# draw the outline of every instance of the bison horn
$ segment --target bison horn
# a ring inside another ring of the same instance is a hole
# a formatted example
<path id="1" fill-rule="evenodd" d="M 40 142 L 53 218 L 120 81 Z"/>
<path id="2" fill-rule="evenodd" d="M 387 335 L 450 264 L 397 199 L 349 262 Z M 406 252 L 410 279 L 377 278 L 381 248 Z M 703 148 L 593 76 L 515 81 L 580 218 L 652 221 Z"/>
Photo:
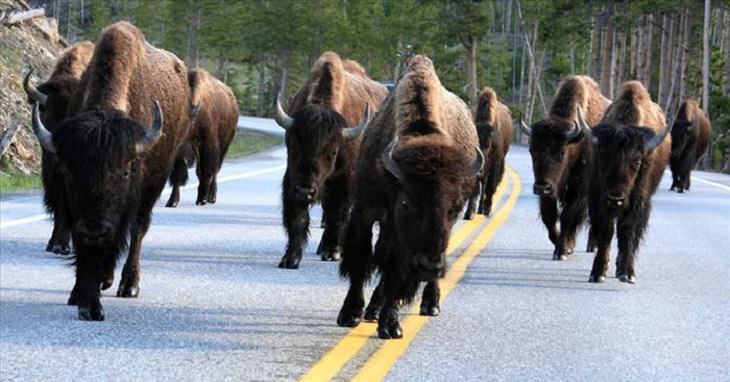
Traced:
<path id="1" fill-rule="evenodd" d="M 479 147 L 475 145 L 477 156 L 476 160 L 474 161 L 472 165 L 469 173 L 468 176 L 475 176 L 482 170 L 485 160 L 485 159 L 484 155 L 482 151 Z"/>
<path id="2" fill-rule="evenodd" d="M 139 155 L 144 152 L 154 145 L 157 141 L 160 138 L 164 120 L 160 104 L 157 100 L 155 100 L 153 110 L 154 108 L 154 114 L 153 121 L 149 128 L 146 131 L 144 136 L 141 141 L 136 144 L 136 151 Z"/>
<path id="3" fill-rule="evenodd" d="M 520 128 L 523 133 L 529 136 L 531 135 L 531 129 L 524 121 L 521 115 L 520 118 Z"/>
<path id="4" fill-rule="evenodd" d="M 648 151 L 650 151 L 654 149 L 661 144 L 666 137 L 671 132 L 673 125 L 667 125 L 664 130 L 660 134 L 656 135 L 649 140 L 650 141 L 646 143 L 646 147 Z"/>
<path id="5" fill-rule="evenodd" d="M 398 139 L 396 136 L 388 145 L 382 154 L 382 158 L 383 164 L 387 171 L 395 177 L 400 180 L 401 178 L 401 172 L 398 164 L 394 161 L 392 157 L 393 151 L 397 143 Z"/>
<path id="6" fill-rule="evenodd" d="M 363 117 L 359 124 L 357 126 L 343 129 L 342 134 L 345 139 L 356 139 L 361 136 L 365 129 L 369 121 L 370 113 L 370 108 L 369 103 L 367 103 L 365 109 Z"/>
<path id="7" fill-rule="evenodd" d="M 276 99 L 275 114 L 275 120 L 277 124 L 285 130 L 292 126 L 294 122 L 293 118 L 286 114 L 282 107 L 279 94 L 277 93 Z"/>
<path id="8" fill-rule="evenodd" d="M 202 106 L 202 102 L 199 101 L 199 102 L 192 107 L 190 113 L 191 118 L 195 119 Z"/>
<path id="9" fill-rule="evenodd" d="M 24 90 L 32 102 L 36 102 L 46 106 L 47 100 L 47 95 L 37 89 L 37 88 L 30 84 L 30 78 L 34 70 L 31 68 L 25 77 L 23 82 Z"/>
<path id="10" fill-rule="evenodd" d="M 53 142 L 52 133 L 46 129 L 42 122 L 40 118 L 39 111 L 39 104 L 40 103 L 36 102 L 33 107 L 32 114 L 32 126 L 34 133 L 37 137 L 42 147 L 49 152 L 56 153 L 56 148 Z"/>

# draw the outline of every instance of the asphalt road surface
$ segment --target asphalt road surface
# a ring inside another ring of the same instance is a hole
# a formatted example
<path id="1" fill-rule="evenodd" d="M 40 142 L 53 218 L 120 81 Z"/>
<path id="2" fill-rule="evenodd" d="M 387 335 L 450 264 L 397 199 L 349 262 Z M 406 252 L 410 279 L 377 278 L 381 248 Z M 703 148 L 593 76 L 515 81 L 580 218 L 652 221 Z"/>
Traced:
<path id="1" fill-rule="evenodd" d="M 142 250 L 141 292 L 137 300 L 112 297 L 117 285 L 103 294 L 106 322 L 83 322 L 76 319 L 76 308 L 65 305 L 74 277 L 66 260 L 43 251 L 52 226 L 43 214 L 39 195 L 5 197 L 0 204 L 0 379 L 28 381 L 137 380 L 350 380 L 429 381 L 542 380 L 597 381 L 691 380 L 730 381 L 730 176 L 697 173 L 691 191 L 682 195 L 668 192 L 668 175 L 654 199 L 649 229 L 639 254 L 636 286 L 623 284 L 612 278 L 599 285 L 587 283 L 593 255 L 578 252 L 565 262 L 551 261 L 551 245 L 537 215 L 537 199 L 530 194 L 532 179 L 529 155 L 524 147 L 512 147 L 508 160 L 511 170 L 493 217 L 455 226 L 441 316 L 427 319 L 403 311 L 404 339 L 384 342 L 374 338 L 374 324 L 365 324 L 351 331 L 334 324 L 348 285 L 338 277 L 336 264 L 321 262 L 314 253 L 321 233 L 318 207 L 313 210 L 312 238 L 300 270 L 280 270 L 276 266 L 286 244 L 280 221 L 280 186 L 286 151 L 280 147 L 258 155 L 226 163 L 220 176 L 218 204 L 201 207 L 194 205 L 195 187 L 185 188 L 179 208 L 165 209 L 160 200 Z M 586 244 L 582 233 L 579 248 Z"/>

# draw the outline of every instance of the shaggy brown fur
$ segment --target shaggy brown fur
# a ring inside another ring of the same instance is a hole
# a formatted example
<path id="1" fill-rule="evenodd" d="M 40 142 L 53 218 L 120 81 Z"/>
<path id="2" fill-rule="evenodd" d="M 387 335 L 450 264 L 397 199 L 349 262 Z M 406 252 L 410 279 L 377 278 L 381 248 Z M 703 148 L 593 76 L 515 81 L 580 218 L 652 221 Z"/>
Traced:
<path id="1" fill-rule="evenodd" d="M 139 289 L 139 257 L 142 240 L 149 225 L 152 207 L 159 196 L 170 173 L 175 156 L 187 135 L 189 127 L 190 96 L 185 64 L 170 53 L 155 48 L 147 43 L 139 30 L 127 22 L 118 22 L 104 29 L 96 44 L 93 57 L 71 102 L 69 116 L 58 128 L 58 133 L 53 135 L 59 161 L 69 174 L 65 187 L 73 217 L 68 221 L 71 225 L 76 258 L 76 284 L 69 302 L 79 306 L 79 318 L 86 320 L 104 320 L 104 314 L 99 300 L 101 284 L 108 288 L 119 251 L 126 246 L 127 235 L 131 235 L 129 252 L 117 293 L 121 297 L 136 297 Z M 164 119 L 160 137 L 139 155 L 137 149 L 153 119 L 153 101 L 159 101 Z"/>
<path id="2" fill-rule="evenodd" d="M 586 76 L 568 76 L 561 82 L 547 118 L 534 124 L 530 140 L 530 152 L 532 157 L 534 176 L 533 192 L 540 197 L 540 216 L 547 229 L 549 238 L 554 245 L 553 260 L 563 260 L 574 251 L 576 231 L 585 220 L 587 207 L 586 170 L 587 159 L 586 148 L 587 143 L 582 134 L 571 140 L 566 139 L 567 133 L 576 129 L 577 107 L 581 107 L 588 126 L 594 126 L 600 121 L 610 101 L 602 95 L 598 86 L 592 79 Z M 588 251 L 593 251 L 593 246 L 589 238 Z"/>
<path id="3" fill-rule="evenodd" d="M 216 175 L 220 169 L 229 146 L 236 132 L 238 120 L 238 107 L 236 97 L 230 88 L 203 69 L 197 69 L 189 72 L 188 77 L 189 83 L 192 90 L 192 107 L 201 107 L 192 121 L 193 125 L 190 131 L 189 140 L 194 157 L 198 159 L 197 172 L 199 183 L 196 204 L 201 205 L 208 203 L 215 203 L 217 195 L 217 188 Z M 166 206 L 175 207 L 179 200 L 179 187 L 185 184 L 187 180 L 187 167 L 185 158 L 179 156 L 170 179 L 173 189 Z"/>
<path id="4" fill-rule="evenodd" d="M 512 116 L 509 108 L 499 101 L 496 94 L 492 88 L 486 86 L 480 94 L 475 111 L 475 121 L 481 149 L 486 159 L 485 167 L 479 177 L 479 182 L 469 202 L 464 218 L 470 221 L 478 196 L 481 194 L 477 213 L 489 215 L 491 213 L 493 196 L 504 174 L 505 158 L 513 137 Z"/>
<path id="5" fill-rule="evenodd" d="M 681 105 L 671 133 L 672 139 L 672 152 L 670 161 L 673 178 L 671 189 L 681 193 L 685 190 L 689 190 L 691 183 L 691 172 L 697 160 L 705 153 L 711 137 L 710 121 L 706 113 L 701 109 L 696 101 L 692 100 L 688 100 Z"/>
<path id="6" fill-rule="evenodd" d="M 478 157 L 478 136 L 468 108 L 463 101 L 442 87 L 429 58 L 417 56 L 412 59 L 407 72 L 367 129 L 357 167 L 353 208 L 343 243 L 343 259 L 339 272 L 350 279 L 350 288 L 339 314 L 338 325 L 353 326 L 360 324 L 364 306 L 363 285 L 377 265 L 381 273 L 381 279 L 365 314 L 366 319 L 379 319 L 378 331 L 380 338 L 399 338 L 402 334 L 398 322 L 396 301 L 413 299 L 420 281 L 427 281 L 421 305 L 421 314 L 436 315 L 440 312 L 438 279 L 445 271 L 444 256 L 453 224 L 476 183 L 474 164 Z M 372 241 L 372 225 L 379 222 L 380 232 L 373 254 Z M 392 162 L 386 162 L 388 148 L 397 139 L 392 151 Z"/>
<path id="7" fill-rule="evenodd" d="M 325 52 L 314 65 L 306 84 L 297 92 L 290 103 L 289 112 L 295 123 L 287 129 L 286 140 L 288 155 L 288 165 L 283 181 L 282 193 L 283 205 L 283 219 L 288 238 L 288 246 L 278 267 L 293 269 L 298 268 L 308 235 L 309 219 L 308 207 L 314 202 L 321 201 L 323 208 L 323 222 L 325 229 L 317 252 L 324 261 L 339 260 L 341 228 L 348 215 L 349 207 L 349 194 L 361 139 L 343 139 L 342 128 L 358 125 L 368 104 L 373 113 L 389 93 L 385 86 L 368 78 L 361 67 L 354 61 L 343 62 L 338 55 L 332 52 Z"/>
<path id="8" fill-rule="evenodd" d="M 619 96 L 609 108 L 602 122 L 593 129 L 593 145 L 594 158 L 591 172 L 589 200 L 590 217 L 598 248 L 590 278 L 591 283 L 604 281 L 608 267 L 610 246 L 613 235 L 615 222 L 619 248 L 616 275 L 621 281 L 633 283 L 635 279 L 634 261 L 638 247 L 648 222 L 651 206 L 651 197 L 657 188 L 669 159 L 672 136 L 667 136 L 655 149 L 646 146 L 655 136 L 665 131 L 665 117 L 660 107 L 652 102 L 648 93 L 640 82 L 630 81 L 622 85 Z"/>
<path id="9" fill-rule="evenodd" d="M 41 119 L 49 131 L 53 132 L 57 124 L 65 119 L 70 98 L 76 90 L 81 77 L 88 65 L 94 50 L 94 44 L 88 41 L 84 41 L 73 45 L 61 53 L 48 80 L 38 87 L 38 91 L 46 95 L 46 102 L 40 106 Z M 44 194 L 44 203 L 48 212 L 54 217 L 54 229 L 46 247 L 46 251 L 67 255 L 70 251 L 70 231 L 65 223 L 67 211 L 66 200 L 63 188 L 64 180 L 62 174 L 57 168 L 55 155 L 43 149 L 41 171 Z M 34 102 L 29 96 L 29 102 Z"/>

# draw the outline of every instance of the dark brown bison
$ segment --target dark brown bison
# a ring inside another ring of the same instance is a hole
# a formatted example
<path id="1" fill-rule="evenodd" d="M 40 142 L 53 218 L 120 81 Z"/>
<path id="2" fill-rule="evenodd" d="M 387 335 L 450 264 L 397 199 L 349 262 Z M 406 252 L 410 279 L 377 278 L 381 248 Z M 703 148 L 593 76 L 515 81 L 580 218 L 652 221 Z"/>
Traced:
<path id="1" fill-rule="evenodd" d="M 353 208 L 343 241 L 343 256 L 339 273 L 350 280 L 350 287 L 337 319 L 339 326 L 354 327 L 360 323 L 364 305 L 363 286 L 375 268 L 379 269 L 381 277 L 366 312 L 366 319 L 378 319 L 378 334 L 381 339 L 399 338 L 403 335 L 398 320 L 399 301 L 411 302 L 421 281 L 428 282 L 424 290 L 420 310 L 422 315 L 436 315 L 440 313 L 438 279 L 444 275 L 446 266 L 445 256 L 451 229 L 477 182 L 477 175 L 484 163 L 471 113 L 463 101 L 442 87 L 430 60 L 423 56 L 416 56 L 411 61 L 405 75 L 374 117 L 364 136 L 355 179 Z M 372 228 L 376 221 L 381 229 L 373 252 Z"/>
<path id="2" fill-rule="evenodd" d="M 669 160 L 671 148 L 671 137 L 667 139 L 672 125 L 666 126 L 664 114 L 659 106 L 652 102 L 648 93 L 640 82 L 631 81 L 623 84 L 618 97 L 608 109 L 599 125 L 590 130 L 585 123 L 581 124 L 586 134 L 591 136 L 592 167 L 590 173 L 589 212 L 592 230 L 598 247 L 589 281 L 600 282 L 605 280 L 610 256 L 609 252 L 615 224 L 619 251 L 616 264 L 616 276 L 621 282 L 635 283 L 634 259 L 647 225 L 651 209 L 651 196 L 656 190 Z"/>
<path id="3" fill-rule="evenodd" d="M 278 124 L 286 130 L 287 166 L 282 185 L 283 221 L 289 239 L 286 251 L 279 264 L 280 268 L 295 269 L 299 267 L 303 249 L 309 234 L 309 207 L 316 202 L 322 202 L 325 229 L 317 251 L 323 261 L 338 261 L 340 256 L 340 239 L 342 226 L 348 216 L 350 204 L 350 188 L 352 181 L 362 133 L 367 122 L 369 110 L 376 110 L 388 94 L 385 86 L 369 79 L 360 66 L 353 61 L 343 62 L 337 54 L 327 51 L 318 60 L 313 67 L 306 83 L 295 95 L 290 104 L 289 113 L 284 112 L 277 96 L 275 117 Z"/>
<path id="4" fill-rule="evenodd" d="M 490 215 L 492 210 L 493 196 L 504 174 L 505 160 L 513 136 L 512 117 L 509 108 L 499 101 L 496 94 L 492 88 L 486 86 L 480 94 L 477 104 L 475 115 L 475 123 L 479 139 L 479 143 L 486 160 L 485 167 L 479 177 L 479 181 L 474 193 L 470 199 L 464 216 L 466 220 L 471 220 L 478 196 L 479 200 L 477 213 L 481 214 Z"/>
<path id="5" fill-rule="evenodd" d="M 690 189 L 690 182 L 691 172 L 696 162 L 705 152 L 711 138 L 710 122 L 708 117 L 705 112 L 701 109 L 696 101 L 692 100 L 687 100 L 680 107 L 677 117 L 674 122 L 671 134 L 672 148 L 670 160 L 670 165 L 673 180 L 670 190 L 677 190 L 678 194 Z"/>
<path id="6" fill-rule="evenodd" d="M 48 80 L 36 88 L 30 82 L 32 70 L 28 72 L 24 80 L 24 88 L 30 104 L 39 103 L 40 118 L 49 131 L 53 132 L 55 128 L 66 116 L 69 101 L 78 86 L 81 77 L 88 65 L 94 50 L 94 44 L 88 41 L 84 41 L 73 45 L 61 53 Z M 67 204 L 63 186 L 64 182 L 63 175 L 58 169 L 55 155 L 46 150 L 42 150 L 42 164 L 41 171 L 44 194 L 44 202 L 47 212 L 53 216 L 54 222 L 54 229 L 45 251 L 61 254 L 70 254 L 70 230 L 66 224 Z"/>
<path id="7" fill-rule="evenodd" d="M 587 164 L 586 141 L 577 124 L 577 114 L 579 107 L 584 112 L 589 126 L 595 126 L 601 119 L 610 101 L 602 95 L 598 86 L 589 76 L 568 76 L 561 82 L 547 118 L 527 127 L 521 120 L 521 128 L 530 138 L 529 148 L 533 164 L 534 179 L 533 192 L 540 197 L 540 216 L 547 230 L 550 241 L 554 244 L 553 260 L 565 260 L 574 251 L 576 231 L 586 219 L 587 201 L 587 189 L 586 178 Z M 589 238 L 588 253 L 593 251 L 593 243 Z"/>
<path id="8" fill-rule="evenodd" d="M 91 62 L 70 102 L 67 117 L 50 132 L 41 121 L 37 103 L 33 111 L 33 128 L 43 147 L 56 155 L 58 168 L 63 174 L 69 213 L 66 224 L 71 228 L 77 280 L 68 303 L 78 305 L 78 317 L 83 320 L 104 320 L 104 314 L 100 299 L 100 288 L 109 287 L 119 253 L 129 245 L 129 252 L 117 293 L 118 297 L 136 297 L 139 289 L 139 257 L 143 238 L 149 226 L 152 208 L 160 194 L 171 171 L 175 156 L 188 133 L 190 96 L 187 81 L 187 70 L 183 62 L 172 54 L 149 45 L 139 30 L 127 22 L 118 22 L 105 29 L 96 44 Z"/>
<path id="9" fill-rule="evenodd" d="M 188 175 L 188 165 L 197 159 L 197 167 L 196 171 L 199 181 L 196 205 L 203 205 L 216 202 L 217 192 L 216 176 L 221 167 L 229 146 L 236 132 L 238 120 L 238 107 L 236 97 L 230 88 L 203 69 L 197 69 L 189 72 L 188 79 L 190 85 L 192 98 L 191 119 L 192 126 L 187 144 L 183 147 L 183 151 L 176 161 L 170 180 L 173 190 L 167 202 L 166 207 L 176 207 L 180 199 L 179 188 L 187 183 Z"/>

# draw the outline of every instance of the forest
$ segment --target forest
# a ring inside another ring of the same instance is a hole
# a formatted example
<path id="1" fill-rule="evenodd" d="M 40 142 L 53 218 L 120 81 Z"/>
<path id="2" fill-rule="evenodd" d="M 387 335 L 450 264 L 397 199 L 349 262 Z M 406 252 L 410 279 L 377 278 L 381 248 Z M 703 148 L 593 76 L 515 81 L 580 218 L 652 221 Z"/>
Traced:
<path id="1" fill-rule="evenodd" d="M 327 49 L 360 62 L 372 78 L 387 83 L 396 81 L 404 53 L 414 52 L 431 56 L 445 86 L 471 103 L 482 86 L 492 86 L 517 117 L 522 114 L 527 122 L 539 119 L 546 112 L 560 78 L 569 74 L 588 74 L 598 82 L 607 97 L 612 98 L 623 81 L 637 79 L 644 83 L 668 115 L 675 115 L 680 103 L 688 98 L 697 99 L 710 116 L 713 128 L 712 154 L 700 162 L 699 167 L 730 172 L 730 0 L 636 0 L 632 1 L 594 0 L 507 0 L 485 1 L 463 0 L 130 0 L 30 0 L 32 7 L 45 7 L 46 15 L 59 19 L 59 31 L 67 41 L 94 40 L 105 25 L 118 20 L 129 20 L 142 29 L 150 43 L 174 52 L 192 67 L 205 67 L 235 90 L 243 115 L 269 116 L 276 92 L 292 95 L 306 78 L 310 66 Z"/>

